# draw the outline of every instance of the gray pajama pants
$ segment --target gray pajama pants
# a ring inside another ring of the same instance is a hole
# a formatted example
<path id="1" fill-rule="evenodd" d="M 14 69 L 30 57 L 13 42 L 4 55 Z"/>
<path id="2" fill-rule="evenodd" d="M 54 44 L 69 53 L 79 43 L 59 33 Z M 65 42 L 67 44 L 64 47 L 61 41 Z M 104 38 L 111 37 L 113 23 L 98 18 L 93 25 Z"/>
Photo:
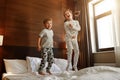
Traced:
<path id="1" fill-rule="evenodd" d="M 68 40 L 66 41 L 67 49 L 67 56 L 68 62 L 68 66 L 72 65 L 72 50 L 74 50 L 74 59 L 73 66 L 74 68 L 77 67 L 78 60 L 79 56 L 79 49 L 77 39 L 72 39 L 74 40 Z"/>
<path id="2" fill-rule="evenodd" d="M 49 72 L 51 67 L 52 67 L 52 64 L 54 61 L 53 49 L 51 48 L 43 48 L 41 51 L 42 60 L 41 61 L 40 68 L 39 66 L 38 72 L 44 71 L 43 70 L 45 66 L 46 62 L 48 62 L 48 67 L 47 65 L 46 71 Z"/>

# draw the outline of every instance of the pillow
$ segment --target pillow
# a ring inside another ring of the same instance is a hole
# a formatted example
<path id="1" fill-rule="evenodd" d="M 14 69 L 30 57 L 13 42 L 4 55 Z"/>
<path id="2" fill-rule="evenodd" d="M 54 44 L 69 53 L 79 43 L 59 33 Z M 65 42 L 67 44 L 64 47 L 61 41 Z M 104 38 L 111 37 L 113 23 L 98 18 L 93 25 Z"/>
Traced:
<path id="1" fill-rule="evenodd" d="M 27 64 L 26 60 L 12 59 L 4 59 L 5 67 L 7 73 L 19 74 L 26 73 L 27 73 L 28 69 L 27 71 Z"/>
<path id="2" fill-rule="evenodd" d="M 28 72 L 36 72 L 39 68 L 39 66 L 41 62 L 41 58 L 33 57 L 26 57 L 26 59 L 28 67 Z"/>
<path id="3" fill-rule="evenodd" d="M 61 67 L 59 68 L 63 71 L 66 71 L 67 64 L 67 60 L 66 59 L 56 58 L 55 59 L 55 64 L 59 67 Z M 72 69 L 72 65 L 71 64 L 70 69 Z"/>
<path id="4" fill-rule="evenodd" d="M 41 58 L 33 57 L 26 57 L 27 62 L 28 66 L 28 71 L 31 72 L 38 72 L 39 67 L 42 59 Z M 61 70 L 57 65 L 53 63 L 52 68 L 51 66 L 51 71 L 52 73 L 56 73 L 61 72 Z M 49 62 L 47 62 L 44 69 L 45 70 L 46 66 L 47 68 L 48 63 Z"/>

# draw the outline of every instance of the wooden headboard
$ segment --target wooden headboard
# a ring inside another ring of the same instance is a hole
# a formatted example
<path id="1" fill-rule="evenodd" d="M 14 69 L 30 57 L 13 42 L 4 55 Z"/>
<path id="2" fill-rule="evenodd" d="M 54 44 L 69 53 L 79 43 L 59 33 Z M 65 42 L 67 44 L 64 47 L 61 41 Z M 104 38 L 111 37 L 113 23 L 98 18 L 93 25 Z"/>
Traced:
<path id="1" fill-rule="evenodd" d="M 30 47 L 16 46 L 3 46 L 1 47 L 0 48 L 0 76 L 2 79 L 2 74 L 6 72 L 5 69 L 5 68 L 4 64 L 3 59 L 26 59 L 26 56 L 37 57 L 41 57 L 39 52 L 38 52 L 36 47 Z M 66 50 L 62 48 L 55 48 L 53 49 L 54 53 L 54 57 L 57 58 L 66 58 L 66 52 L 65 54 Z"/>

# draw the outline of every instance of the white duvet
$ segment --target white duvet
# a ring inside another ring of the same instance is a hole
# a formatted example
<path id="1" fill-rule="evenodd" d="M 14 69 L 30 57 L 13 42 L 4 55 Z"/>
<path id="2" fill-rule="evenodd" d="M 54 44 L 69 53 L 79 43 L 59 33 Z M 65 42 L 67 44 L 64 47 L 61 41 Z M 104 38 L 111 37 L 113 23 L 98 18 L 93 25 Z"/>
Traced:
<path id="1" fill-rule="evenodd" d="M 55 73 L 52 75 L 46 75 L 44 76 L 36 74 L 31 73 L 19 74 L 4 74 L 3 76 L 3 80 L 120 80 L 120 68 L 105 66 L 96 66 L 94 67 L 90 67 L 83 69 L 82 69 L 77 72 L 69 72 L 65 71 L 61 73 Z"/>

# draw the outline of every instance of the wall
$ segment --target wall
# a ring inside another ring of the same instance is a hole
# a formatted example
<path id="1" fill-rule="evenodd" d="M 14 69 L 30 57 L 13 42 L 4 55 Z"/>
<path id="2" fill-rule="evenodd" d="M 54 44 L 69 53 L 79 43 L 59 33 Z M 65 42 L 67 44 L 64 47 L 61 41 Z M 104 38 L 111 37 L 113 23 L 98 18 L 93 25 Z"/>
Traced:
<path id="1" fill-rule="evenodd" d="M 5 10 L 5 1 L 4 0 L 0 0 L 0 34 L 3 35 L 4 33 L 4 29 L 5 25 L 4 27 L 4 22 L 5 16 L 4 18 L 5 12 L 4 8 Z"/>
<path id="2" fill-rule="evenodd" d="M 57 43 L 56 47 L 61 47 L 61 43 L 65 43 L 64 42 L 63 36 L 64 38 L 63 23 L 64 19 L 63 14 L 63 10 L 69 7 L 70 6 L 72 7 L 71 1 L 70 0 L 68 4 L 67 1 L 68 0 L 56 0 L 58 1 L 50 0 L 18 0 L 6 0 L 5 3 L 5 24 L 4 41 L 4 45 L 24 46 L 35 47 L 36 47 L 38 36 L 39 33 L 43 27 L 43 26 L 42 22 L 44 18 L 50 17 L 53 18 L 53 28 L 55 35 L 55 39 L 58 44 Z"/>
<path id="3" fill-rule="evenodd" d="M 5 4 L 5 1 L 4 0 L 0 0 L 0 34 L 3 35 L 4 33 L 4 26 L 5 28 L 4 23 L 4 15 L 5 11 L 4 13 L 5 6 L 4 8 Z M 0 45 L 0 80 L 1 78 L 2 72 L 1 74 L 2 70 L 1 66 L 3 65 L 2 62 L 2 49 Z"/>
<path id="4" fill-rule="evenodd" d="M 112 65 L 110 66 L 115 65 L 115 53 L 112 51 L 109 51 L 105 52 L 93 53 L 94 57 L 94 65 Z"/>

